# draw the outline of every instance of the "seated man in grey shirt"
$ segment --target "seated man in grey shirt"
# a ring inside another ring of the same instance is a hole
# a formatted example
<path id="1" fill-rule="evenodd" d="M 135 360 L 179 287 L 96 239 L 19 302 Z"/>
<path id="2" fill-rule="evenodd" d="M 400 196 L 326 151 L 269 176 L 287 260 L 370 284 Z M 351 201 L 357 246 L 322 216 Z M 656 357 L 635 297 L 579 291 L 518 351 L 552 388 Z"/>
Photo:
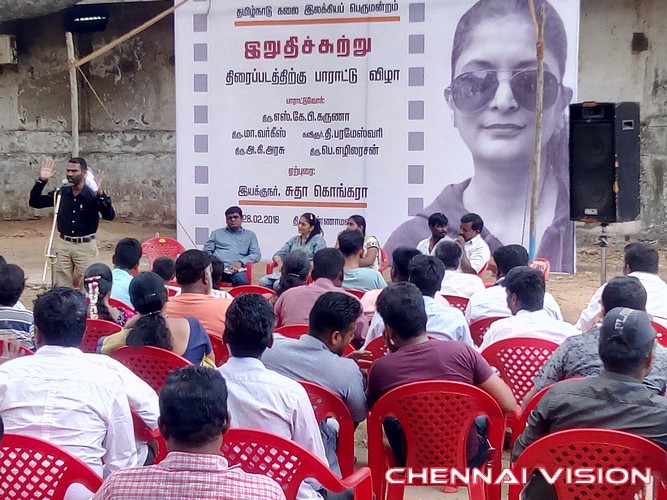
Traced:
<path id="1" fill-rule="evenodd" d="M 512 454 L 513 461 L 532 443 L 541 437 L 557 431 L 578 428 L 601 428 L 618 430 L 632 433 L 653 441 L 662 448 L 667 449 L 667 426 L 664 421 L 667 410 L 667 399 L 651 390 L 642 382 L 650 371 L 654 356 L 655 333 L 647 313 L 627 308 L 614 308 L 605 316 L 599 335 L 599 355 L 605 368 L 601 374 L 578 380 L 573 380 L 557 383 L 547 392 L 529 416 L 526 428 L 516 441 Z M 534 474 L 524 490 L 522 498 L 526 500 L 545 500 L 557 498 L 554 488 L 539 474 Z"/>
<path id="2" fill-rule="evenodd" d="M 353 339 L 356 329 L 356 322 L 362 312 L 360 302 L 350 295 L 338 292 L 327 292 L 318 298 L 309 314 L 309 333 L 296 340 L 276 336 L 273 346 L 264 352 L 262 360 L 266 367 L 292 379 L 308 381 L 326 388 L 341 398 L 349 410 L 356 425 L 365 419 L 367 412 L 365 392 L 365 380 L 359 368 L 354 360 L 342 357 L 343 352 Z M 340 471 L 336 454 L 337 431 L 325 421 L 320 427 L 329 465 L 340 476 Z"/>
<path id="3" fill-rule="evenodd" d="M 600 328 L 598 327 L 589 332 L 567 338 L 550 357 L 533 379 L 535 385 L 524 398 L 523 403 L 524 407 L 539 390 L 552 384 L 563 380 L 600 374 L 603 370 L 603 364 L 598 353 Z M 601 296 L 603 314 L 617 307 L 625 307 L 637 310 L 645 311 L 647 299 L 647 293 L 640 281 L 636 277 L 626 276 L 620 276 L 609 281 Z M 654 350 L 653 364 L 650 371 L 644 380 L 644 384 L 659 395 L 665 395 L 667 387 L 667 349 L 657 343 Z"/>
<path id="4" fill-rule="evenodd" d="M 261 258 L 261 253 L 255 233 L 242 227 L 243 215 L 240 207 L 233 206 L 228 208 L 225 212 L 227 226 L 213 231 L 208 240 L 204 245 L 203 250 L 217 257 L 224 263 L 225 269 L 222 280 L 231 282 L 233 286 L 250 285 L 244 268 L 249 264 L 259 262 Z"/>

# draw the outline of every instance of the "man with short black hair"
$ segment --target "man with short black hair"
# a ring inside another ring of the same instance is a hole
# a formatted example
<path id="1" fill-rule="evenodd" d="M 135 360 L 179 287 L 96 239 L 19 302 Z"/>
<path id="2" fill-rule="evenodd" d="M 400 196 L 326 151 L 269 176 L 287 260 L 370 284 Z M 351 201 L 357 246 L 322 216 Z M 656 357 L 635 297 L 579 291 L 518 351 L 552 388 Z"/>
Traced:
<path id="1" fill-rule="evenodd" d="M 167 256 L 160 256 L 153 261 L 152 271 L 160 276 L 163 280 L 166 286 L 174 278 L 175 274 L 175 261 L 171 258 Z"/>
<path id="2" fill-rule="evenodd" d="M 642 382 L 649 372 L 654 357 L 655 331 L 651 325 L 649 315 L 641 311 L 618 307 L 608 312 L 603 321 L 599 336 L 599 355 L 605 370 L 599 375 L 557 383 L 545 394 L 529 417 L 526 428 L 516 441 L 512 453 L 514 461 L 532 443 L 541 437 L 558 431 L 577 428 L 600 428 L 624 431 L 647 438 L 667 450 L 667 427 L 664 422 L 667 411 L 667 399 L 651 390 Z M 523 498 L 530 500 L 556 498 L 554 489 L 540 476 L 534 475 L 523 493 Z"/>
<path id="3" fill-rule="evenodd" d="M 122 238 L 116 245 L 112 259 L 114 266 L 112 273 L 113 279 L 111 294 L 111 298 L 118 300 L 133 308 L 129 293 L 129 286 L 134 276 L 138 273 L 139 265 L 142 255 L 141 243 L 136 238 Z"/>
<path id="4" fill-rule="evenodd" d="M 283 500 L 285 496 L 279 485 L 271 479 L 263 475 L 245 473 L 241 467 L 230 467 L 226 459 L 220 455 L 220 449 L 232 417 L 227 408 L 228 393 L 225 381 L 216 370 L 201 367 L 189 366 L 170 373 L 159 397 L 160 407 L 159 427 L 169 452 L 166 458 L 158 465 L 119 471 L 107 477 L 93 499 L 98 500 L 132 500 L 177 498 L 186 500 L 213 499 L 252 499 Z"/>
<path id="5" fill-rule="evenodd" d="M 367 291 L 386 287 L 386 283 L 379 271 L 368 267 L 359 267 L 359 261 L 363 253 L 364 236 L 362 232 L 357 230 L 347 229 L 338 234 L 338 246 L 345 259 L 343 282 L 344 288 L 363 291 Z"/>
<path id="6" fill-rule="evenodd" d="M 354 297 L 338 292 L 327 292 L 319 297 L 310 312 L 309 321 L 309 334 L 301 336 L 298 340 L 287 338 L 276 339 L 272 347 L 264 352 L 262 360 L 266 367 L 294 380 L 303 380 L 317 384 L 328 389 L 341 398 L 350 411 L 356 425 L 366 418 L 365 379 L 355 361 L 342 357 L 344 351 L 354 338 L 356 322 L 361 314 L 361 306 Z M 325 422 L 320 427 L 330 468 L 340 475 L 340 470 L 336 454 L 337 431 Z"/>
<path id="7" fill-rule="evenodd" d="M 23 271 L 19 266 L 12 264 L 0 265 L 0 334 L 5 335 L 16 336 L 16 339 L 20 344 L 29 349 L 34 349 L 34 323 L 33 312 L 24 309 L 17 309 L 16 306 L 25 288 L 25 276 Z"/>
<path id="8" fill-rule="evenodd" d="M 291 440 L 304 447 L 325 463 L 327 459 L 319 429 L 310 400 L 304 388 L 296 381 L 267 369 L 261 359 L 266 349 L 273 345 L 274 313 L 268 301 L 259 294 L 244 294 L 235 298 L 226 313 L 226 327 L 224 339 L 230 350 L 231 358 L 218 369 L 227 382 L 229 390 L 229 408 L 233 418 L 231 422 L 232 427 L 240 427 L 267 431 Z M 321 486 L 308 478 L 301 486 L 297 498 L 301 499 L 322 499 L 317 491 Z"/>
<path id="9" fill-rule="evenodd" d="M 488 245 L 481 236 L 484 224 L 480 216 L 474 213 L 468 213 L 461 216 L 459 236 L 456 240 L 463 250 L 463 254 L 461 260 L 461 271 L 465 273 L 478 274 L 484 269 L 491 257 L 491 252 Z"/>
<path id="10" fill-rule="evenodd" d="M 640 281 L 646 290 L 647 294 L 646 312 L 656 321 L 667 326 L 667 284 L 658 276 L 659 264 L 659 255 L 656 249 L 649 243 L 630 243 L 624 247 L 624 265 L 623 274 L 635 277 Z M 594 293 L 587 306 L 582 312 L 575 326 L 582 332 L 588 332 L 602 319 L 601 295 L 606 285 L 602 285 Z"/>
<path id="11" fill-rule="evenodd" d="M 545 290 L 544 276 L 541 271 L 524 266 L 518 266 L 509 271 L 504 282 L 507 304 L 513 316 L 495 321 L 485 333 L 480 348 L 481 350 L 500 340 L 510 338 L 537 338 L 551 341 L 560 344 L 567 338 L 578 333 L 575 327 L 568 323 L 554 319 L 543 309 Z"/>
<path id="12" fill-rule="evenodd" d="M 55 269 L 55 285 L 73 287 L 73 274 L 75 269 L 80 276 L 84 276 L 86 269 L 98 259 L 99 251 L 95 240 L 100 214 L 104 220 L 113 221 L 116 214 L 110 198 L 102 187 L 105 176 L 103 171 L 98 170 L 96 186 L 89 186 L 86 181 L 89 166 L 82 157 L 73 157 L 68 161 L 66 169 L 66 185 L 56 188 L 45 195 L 41 194 L 49 180 L 56 175 L 53 159 L 46 159 L 41 162 L 39 176 L 30 192 L 29 206 L 36 209 L 54 207 L 59 191 L 61 198 L 57 219 L 57 227 L 59 235 L 53 242 L 54 250 L 57 255 L 57 261 L 54 265 Z"/>
<path id="13" fill-rule="evenodd" d="M 497 316 L 510 316 L 511 312 L 508 307 L 506 293 L 504 285 L 505 277 L 511 269 L 521 266 L 528 266 L 529 261 L 528 252 L 522 245 L 505 245 L 496 249 L 493 254 L 493 258 L 496 265 L 496 283 L 490 287 L 475 293 L 470 297 L 465 313 L 466 318 L 470 324 L 483 318 Z M 563 318 L 560 308 L 554 297 L 549 292 L 545 292 L 544 299 L 544 310 L 555 319 L 562 320 Z"/>
<path id="14" fill-rule="evenodd" d="M 445 267 L 445 273 L 440 288 L 440 294 L 458 296 L 468 298 L 478 291 L 485 289 L 484 283 L 479 276 L 467 273 L 458 272 L 463 254 L 463 251 L 459 244 L 453 241 L 441 241 L 434 250 L 433 255 L 441 261 Z"/>
<path id="15" fill-rule="evenodd" d="M 398 283 L 388 286 L 380 295 L 377 302 L 377 309 L 385 324 L 383 335 L 390 354 L 375 361 L 369 374 L 367 396 L 369 407 L 390 390 L 405 384 L 418 381 L 441 380 L 466 383 L 480 387 L 494 398 L 505 412 L 513 412 L 516 408 L 516 402 L 510 389 L 492 370 L 490 366 L 474 348 L 460 341 L 443 342 L 429 339 L 427 335 L 427 315 L 421 291 L 413 283 Z M 466 453 L 468 465 L 472 467 L 481 465 L 486 459 L 488 450 L 482 427 L 468 435 Z M 391 420 L 384 426 L 399 466 L 405 465 L 400 426 Z M 434 257 L 420 256 L 429 259 Z"/>
<path id="16" fill-rule="evenodd" d="M 549 358 L 533 379 L 535 385 L 524 398 L 524 407 L 537 391 L 554 383 L 571 378 L 584 377 L 600 374 L 603 370 L 603 365 L 598 353 L 600 332 L 598 327 L 592 331 L 567 338 Z M 610 280 L 602 293 L 602 304 L 604 313 L 618 307 L 624 307 L 644 311 L 646 306 L 647 294 L 641 283 L 637 278 L 629 276 L 621 276 Z M 654 360 L 650 372 L 644 380 L 644 384 L 652 390 L 661 395 L 665 394 L 667 387 L 667 349 L 657 343 L 654 352 Z"/>
<path id="17" fill-rule="evenodd" d="M 242 209 L 237 206 L 231 206 L 225 212 L 227 226 L 213 231 L 208 240 L 204 245 L 203 250 L 218 257 L 224 264 L 225 271 L 221 280 L 231 282 L 232 286 L 249 285 L 245 269 L 248 264 L 256 263 L 261 260 L 261 253 L 255 233 L 242 227 L 243 219 Z"/>
<path id="18" fill-rule="evenodd" d="M 277 327 L 295 324 L 307 324 L 309 320 L 309 314 L 318 298 L 325 293 L 333 291 L 352 295 L 342 289 L 345 259 L 341 251 L 335 248 L 324 248 L 315 253 L 313 260 L 313 268 L 311 275 L 313 282 L 309 284 L 291 288 L 282 293 L 274 305 L 274 309 Z M 359 342 L 365 337 L 368 326 L 366 319 L 361 315 L 357 321 L 355 337 Z"/>
<path id="19" fill-rule="evenodd" d="M 431 233 L 430 237 L 423 240 L 418 243 L 417 248 L 422 254 L 429 255 L 434 255 L 435 249 L 438 243 L 443 240 L 448 240 L 453 241 L 447 235 L 448 218 L 442 213 L 432 213 L 428 219 L 428 227 Z"/>
<path id="20" fill-rule="evenodd" d="M 177 318 L 195 317 L 204 327 L 207 333 L 222 338 L 225 328 L 225 314 L 231 302 L 228 298 L 211 297 L 212 283 L 212 275 L 211 256 L 206 252 L 196 249 L 190 249 L 182 253 L 177 259 L 175 265 L 176 280 L 181 287 L 181 294 L 171 298 L 167 301 L 165 313 L 169 316 Z"/>

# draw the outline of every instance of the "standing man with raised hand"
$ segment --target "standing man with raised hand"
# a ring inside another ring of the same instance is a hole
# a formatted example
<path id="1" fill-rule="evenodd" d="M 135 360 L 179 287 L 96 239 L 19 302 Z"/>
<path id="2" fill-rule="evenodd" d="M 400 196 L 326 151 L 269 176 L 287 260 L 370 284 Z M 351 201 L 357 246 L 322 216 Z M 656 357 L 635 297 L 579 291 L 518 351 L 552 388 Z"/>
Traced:
<path id="1" fill-rule="evenodd" d="M 113 220 L 116 215 L 109 196 L 103 190 L 104 172 L 100 170 L 97 174 L 97 192 L 86 184 L 86 175 L 89 167 L 83 158 L 76 157 L 69 160 L 66 168 L 67 184 L 60 188 L 61 200 L 57 217 L 57 227 L 59 234 L 53 244 L 58 257 L 55 266 L 55 286 L 73 287 L 73 273 L 75 268 L 79 275 L 83 276 L 88 266 L 97 261 L 99 253 L 95 239 L 99 224 L 99 215 L 105 220 Z M 54 189 L 45 195 L 42 193 L 48 181 L 57 174 L 52 158 L 42 161 L 39 176 L 30 193 L 29 206 L 33 208 L 46 208 L 55 206 L 58 189 Z"/>

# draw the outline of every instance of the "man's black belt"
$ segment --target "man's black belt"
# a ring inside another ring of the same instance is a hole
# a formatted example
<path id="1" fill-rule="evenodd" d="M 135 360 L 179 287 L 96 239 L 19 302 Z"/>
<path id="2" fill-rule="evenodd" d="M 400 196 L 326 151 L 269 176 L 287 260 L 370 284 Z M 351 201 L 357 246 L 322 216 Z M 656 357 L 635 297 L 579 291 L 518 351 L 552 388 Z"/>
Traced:
<path id="1" fill-rule="evenodd" d="M 92 235 L 80 237 L 71 237 L 66 235 L 60 234 L 60 238 L 66 241 L 74 243 L 84 243 L 91 242 L 95 239 L 95 235 Z"/>

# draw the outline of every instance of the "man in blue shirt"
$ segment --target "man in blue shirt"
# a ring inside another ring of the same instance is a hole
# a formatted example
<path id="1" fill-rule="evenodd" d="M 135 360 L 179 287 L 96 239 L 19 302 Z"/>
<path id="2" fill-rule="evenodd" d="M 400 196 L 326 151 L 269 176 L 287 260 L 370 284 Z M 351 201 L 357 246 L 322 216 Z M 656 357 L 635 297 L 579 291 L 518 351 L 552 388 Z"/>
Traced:
<path id="1" fill-rule="evenodd" d="M 142 254 L 141 242 L 134 238 L 122 238 L 116 245 L 112 259 L 114 266 L 112 273 L 113 279 L 111 294 L 111 298 L 118 300 L 133 308 L 129 293 L 129 285 L 133 278 L 137 274 Z"/>
<path id="2" fill-rule="evenodd" d="M 242 227 L 243 216 L 241 208 L 237 206 L 231 206 L 225 212 L 227 227 L 214 230 L 209 239 L 204 245 L 203 250 L 219 258 L 225 265 L 225 272 L 222 277 L 223 281 L 230 281 L 234 287 L 249 284 L 245 270 L 245 266 L 250 263 L 255 263 L 261 261 L 261 253 L 256 236 L 253 232 Z"/>

